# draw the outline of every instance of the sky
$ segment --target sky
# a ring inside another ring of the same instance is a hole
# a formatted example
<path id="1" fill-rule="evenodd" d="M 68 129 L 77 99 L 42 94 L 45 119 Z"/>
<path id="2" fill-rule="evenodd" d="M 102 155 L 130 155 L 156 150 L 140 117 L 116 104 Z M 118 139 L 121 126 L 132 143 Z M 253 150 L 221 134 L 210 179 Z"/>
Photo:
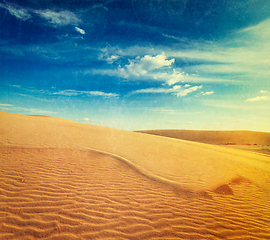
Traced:
<path id="1" fill-rule="evenodd" d="M 44 115 L 69 119 L 80 123 L 106 126 L 124 130 L 177 129 L 206 130 L 248 130 L 270 132 L 270 0 L 104 0 L 10 0 L 4 1 L 0 0 L 0 111 L 31 115 Z"/>

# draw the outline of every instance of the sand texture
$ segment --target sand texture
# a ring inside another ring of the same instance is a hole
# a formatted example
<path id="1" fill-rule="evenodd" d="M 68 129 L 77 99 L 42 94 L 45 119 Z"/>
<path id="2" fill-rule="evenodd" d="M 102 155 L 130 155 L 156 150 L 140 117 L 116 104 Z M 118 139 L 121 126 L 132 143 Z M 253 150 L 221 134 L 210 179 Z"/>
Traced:
<path id="1" fill-rule="evenodd" d="M 218 146 L 138 133 L 122 131 L 109 128 L 79 124 L 74 122 L 54 118 L 0 113 L 0 239 L 34 239 L 38 238 L 53 239 L 270 239 L 270 159 L 267 155 Z"/>

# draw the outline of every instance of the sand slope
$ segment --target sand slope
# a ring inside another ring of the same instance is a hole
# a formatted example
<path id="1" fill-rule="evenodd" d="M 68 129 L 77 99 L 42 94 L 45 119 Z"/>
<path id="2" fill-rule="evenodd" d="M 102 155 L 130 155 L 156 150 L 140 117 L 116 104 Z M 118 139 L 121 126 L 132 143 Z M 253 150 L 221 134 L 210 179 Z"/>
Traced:
<path id="1" fill-rule="evenodd" d="M 254 154 L 249 152 L 231 149 L 205 144 L 156 136 L 118 130 L 99 126 L 85 125 L 54 118 L 47 118 L 35 116 L 27 116 L 5 113 L 1 113 L 0 118 L 0 144 L 3 146 L 9 146 L 37 148 L 59 148 L 82 149 L 94 150 L 112 155 L 127 163 L 147 176 L 165 183 L 171 184 L 187 190 L 202 191 L 213 190 L 222 185 L 228 183 L 236 178 L 243 177 L 259 184 L 268 180 L 270 175 L 269 162 L 269 158 L 261 154 Z"/>
<path id="2" fill-rule="evenodd" d="M 0 239 L 171 239 L 270 239 L 269 157 L 223 148 L 154 136 L 94 126 L 83 125 L 59 119 L 0 113 Z M 90 151 L 91 148 L 108 153 L 107 154 Z M 173 165 L 177 167 L 177 171 L 172 170 Z M 220 178 L 218 174 L 223 174 L 224 178 Z"/>

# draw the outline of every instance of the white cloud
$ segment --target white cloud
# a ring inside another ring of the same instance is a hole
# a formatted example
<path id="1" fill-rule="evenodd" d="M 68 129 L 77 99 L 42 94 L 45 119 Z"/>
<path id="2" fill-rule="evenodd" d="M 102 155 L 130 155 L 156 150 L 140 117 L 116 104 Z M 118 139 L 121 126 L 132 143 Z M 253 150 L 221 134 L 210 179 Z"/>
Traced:
<path id="1" fill-rule="evenodd" d="M 173 73 L 165 73 L 160 75 L 161 78 L 167 79 L 167 81 L 166 81 L 168 85 L 172 85 L 181 81 L 183 82 L 184 73 L 182 73 L 178 71 L 175 69 L 173 69 Z"/>
<path id="2" fill-rule="evenodd" d="M 184 82 L 184 77 L 188 76 L 184 72 L 180 72 L 179 69 L 173 68 L 172 69 L 172 65 L 175 61 L 175 59 L 167 59 L 167 58 L 164 52 L 162 54 L 154 56 L 149 55 L 145 55 L 142 57 L 137 56 L 135 59 L 131 60 L 129 58 L 129 63 L 123 67 L 119 66 L 118 71 L 113 71 L 111 70 L 103 72 L 103 74 L 111 74 L 118 75 L 125 78 L 136 78 L 140 77 L 141 80 L 144 79 L 150 80 L 149 79 L 166 82 L 169 85 L 173 85 L 179 82 Z"/>
<path id="3" fill-rule="evenodd" d="M 118 59 L 119 59 L 119 56 L 115 55 L 111 55 L 111 56 L 106 58 L 106 60 L 108 63 L 112 63 Z"/>
<path id="4" fill-rule="evenodd" d="M 190 93 L 196 91 L 197 91 L 197 90 L 202 88 L 202 84 L 201 86 L 194 86 L 179 92 L 176 94 L 179 98 L 180 95 L 181 97 L 185 96 Z"/>
<path id="5" fill-rule="evenodd" d="M 266 91 L 262 90 L 261 89 L 260 93 L 266 93 L 268 91 L 264 90 Z"/>
<path id="6" fill-rule="evenodd" d="M 196 86 L 190 87 L 186 89 L 181 89 L 183 88 L 179 85 L 176 85 L 171 88 L 155 88 L 141 89 L 133 92 L 133 94 L 144 93 L 170 93 L 178 97 L 182 97 L 187 95 L 192 92 L 197 91 L 197 90 L 202 88 L 202 84 L 201 86 Z"/>
<path id="7" fill-rule="evenodd" d="M 52 114 L 57 112 L 55 112 L 45 110 L 35 109 L 27 108 L 19 107 L 15 107 L 13 108 L 12 109 L 12 110 L 16 110 L 21 111 L 28 112 L 36 114 Z"/>
<path id="8" fill-rule="evenodd" d="M 45 110 L 29 108 L 19 107 L 15 106 L 11 104 L 0 104 L 0 108 L 1 110 L 5 110 L 13 112 L 23 112 L 27 114 L 52 114 L 57 112 L 55 112 Z"/>
<path id="9" fill-rule="evenodd" d="M 13 106 L 15 105 L 7 104 L 1 104 L 0 102 L 0 106 L 6 107 Z"/>
<path id="10" fill-rule="evenodd" d="M 75 26 L 75 30 L 82 34 L 83 36 L 85 33 L 85 31 L 83 29 L 76 27 Z"/>
<path id="11" fill-rule="evenodd" d="M 120 58 L 120 56 L 116 54 L 115 53 L 120 50 L 119 49 L 114 47 L 109 49 L 111 50 L 109 52 L 108 47 L 101 49 L 101 53 L 102 52 L 99 56 L 99 60 L 103 60 L 107 61 L 107 63 L 111 64 Z"/>
<path id="12" fill-rule="evenodd" d="M 201 92 L 202 95 L 210 95 L 214 93 L 214 91 L 211 91 L 207 92 Z"/>
<path id="13" fill-rule="evenodd" d="M 21 8 L 18 6 L 14 4 L 10 5 L 6 4 L 1 4 L 0 2 L 0 7 L 4 8 L 9 11 L 9 13 L 17 18 L 22 19 L 24 21 L 29 19 L 33 17 L 31 15 L 30 12 L 29 14 L 27 9 Z"/>
<path id="14" fill-rule="evenodd" d="M 84 91 L 68 90 L 64 90 L 62 91 L 52 93 L 55 95 L 70 96 L 86 95 L 91 96 L 111 97 L 117 97 L 120 95 L 113 93 L 107 93 L 99 91 Z"/>
<path id="15" fill-rule="evenodd" d="M 172 90 L 176 91 L 180 89 L 181 87 L 181 85 L 176 85 L 174 86 L 173 86 Z"/>
<path id="16" fill-rule="evenodd" d="M 19 88 L 22 86 L 19 85 L 9 85 L 13 87 Z"/>
<path id="17" fill-rule="evenodd" d="M 80 94 L 80 92 L 75 90 L 65 90 L 58 92 L 56 92 L 52 93 L 55 95 L 59 95 L 72 96 L 76 96 Z"/>
<path id="18" fill-rule="evenodd" d="M 146 74 L 154 70 L 164 67 L 170 67 L 173 62 L 174 64 L 175 59 L 167 60 L 165 54 L 163 53 L 160 55 L 153 56 L 147 55 L 141 58 L 139 57 L 133 60 L 129 60 L 130 63 L 123 68 L 119 68 L 121 75 L 127 78 L 130 76 L 136 76 L 138 77 Z"/>
<path id="19" fill-rule="evenodd" d="M 113 97 L 117 97 L 120 95 L 113 93 L 107 93 L 99 91 L 90 91 L 85 94 L 89 95 L 96 96 Z"/>
<path id="20" fill-rule="evenodd" d="M 120 56 L 114 55 L 109 56 L 107 55 L 108 56 L 101 54 L 99 58 L 99 59 L 103 59 L 103 60 L 107 61 L 107 63 L 111 64 L 116 61 L 116 60 L 120 58 Z"/>
<path id="21" fill-rule="evenodd" d="M 251 102 L 262 101 L 266 101 L 270 99 L 266 96 L 259 96 L 257 97 L 251 98 L 246 100 L 246 102 Z"/>
<path id="22" fill-rule="evenodd" d="M 83 121 L 89 121 L 89 119 L 87 118 L 83 118 Z"/>
<path id="23" fill-rule="evenodd" d="M 49 23 L 54 24 L 52 25 L 56 26 L 75 25 L 79 23 L 80 21 L 75 14 L 69 11 L 63 11 L 57 12 L 49 10 L 35 10 L 34 12 L 40 16 L 41 17 L 49 21 Z"/>
<path id="24" fill-rule="evenodd" d="M 134 91 L 133 94 L 142 93 L 165 93 L 172 92 L 172 89 L 160 88 L 148 88 L 146 89 L 142 89 Z"/>

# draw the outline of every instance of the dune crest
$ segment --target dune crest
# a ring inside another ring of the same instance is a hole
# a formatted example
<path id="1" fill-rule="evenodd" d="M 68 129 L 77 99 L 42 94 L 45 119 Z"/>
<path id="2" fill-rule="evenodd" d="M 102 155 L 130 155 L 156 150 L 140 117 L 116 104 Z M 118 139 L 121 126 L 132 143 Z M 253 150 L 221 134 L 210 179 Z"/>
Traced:
<path id="1" fill-rule="evenodd" d="M 224 184 L 228 184 L 234 179 L 240 177 L 248 179 L 257 184 L 268 181 L 270 175 L 269 168 L 269 157 L 264 155 L 200 143 L 162 137 L 133 132 L 123 131 L 110 128 L 97 126 L 80 124 L 67 121 L 61 121 L 55 118 L 34 117 L 7 113 L 0 113 L 0 145 L 7 147 L 42 148 L 53 148 L 85 150 L 92 150 L 101 153 L 113 156 L 127 163 L 145 175 L 153 179 L 184 189 L 195 191 L 213 191 Z"/>

